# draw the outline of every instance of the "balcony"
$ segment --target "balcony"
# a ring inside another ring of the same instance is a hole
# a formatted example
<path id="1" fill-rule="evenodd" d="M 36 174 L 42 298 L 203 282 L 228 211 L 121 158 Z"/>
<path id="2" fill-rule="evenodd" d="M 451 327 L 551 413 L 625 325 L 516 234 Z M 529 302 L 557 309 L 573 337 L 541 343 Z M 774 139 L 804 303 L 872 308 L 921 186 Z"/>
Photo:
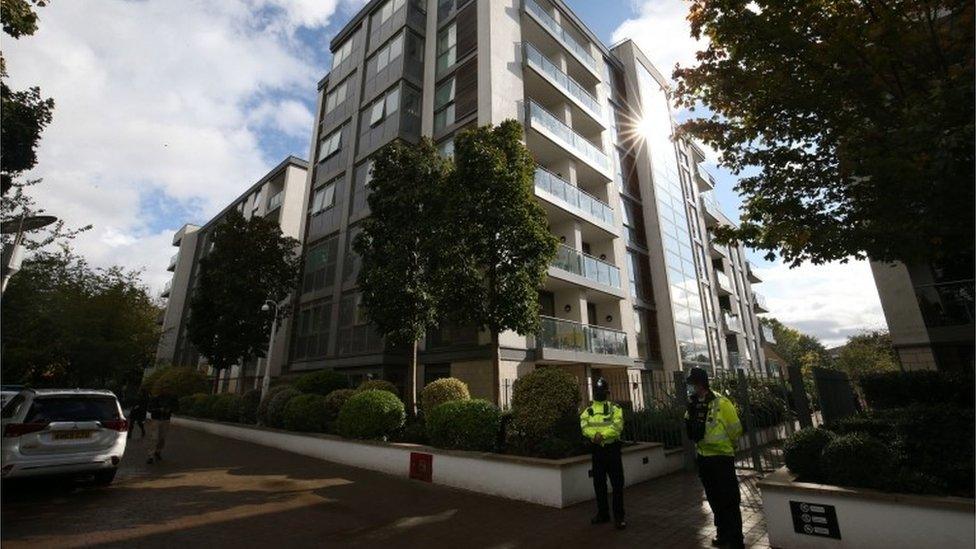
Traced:
<path id="1" fill-rule="evenodd" d="M 734 225 L 725 215 L 722 211 L 720 206 L 714 195 L 714 191 L 709 191 L 700 193 L 704 216 L 707 227 L 715 227 L 723 225 Z"/>
<path id="2" fill-rule="evenodd" d="M 739 369 L 743 368 L 741 359 L 739 353 L 731 350 L 728 354 L 729 356 L 729 367 L 733 369 Z"/>
<path id="3" fill-rule="evenodd" d="M 775 344 L 776 342 L 773 330 L 770 326 L 763 324 L 762 323 L 761 328 L 763 341 L 771 344 Z"/>
<path id="4" fill-rule="evenodd" d="M 576 250 L 571 247 L 561 244 L 558 248 L 557 253 L 550 266 L 549 275 L 570 283 L 590 288 L 619 297 L 623 297 L 619 268 L 612 264 Z"/>
<path id="5" fill-rule="evenodd" d="M 718 285 L 719 295 L 734 295 L 734 289 L 730 280 L 724 272 L 716 270 L 715 272 L 716 278 Z"/>
<path id="6" fill-rule="evenodd" d="M 971 335 L 972 331 L 971 327 L 976 319 L 974 280 L 958 280 L 949 282 L 930 284 L 923 284 L 915 286 L 915 292 L 920 311 L 926 326 L 932 328 L 969 327 L 965 329 Z"/>
<path id="7" fill-rule="evenodd" d="M 525 0 L 525 11 L 546 31 L 567 50 L 587 69 L 599 79 L 600 73 L 596 59 L 590 54 L 589 49 L 583 45 L 567 31 L 541 6 L 533 0 Z"/>
<path id="8" fill-rule="evenodd" d="M 714 179 L 708 171 L 704 168 L 703 163 L 700 162 L 695 165 L 695 178 L 699 191 L 703 192 L 712 191 L 715 187 L 715 183 Z"/>
<path id="9" fill-rule="evenodd" d="M 540 91 L 549 96 L 552 87 L 567 97 L 579 110 L 590 118 L 597 128 L 606 129 L 606 123 L 602 108 L 598 100 L 570 75 L 564 72 L 551 61 L 538 49 L 530 43 L 525 43 L 525 57 L 527 66 L 533 69 L 550 86 Z M 527 85 L 531 85 L 535 82 L 527 82 Z M 578 118 L 574 116 L 574 120 Z"/>
<path id="10" fill-rule="evenodd" d="M 534 100 L 527 100 L 527 121 L 529 126 L 549 141 L 582 161 L 583 167 L 588 167 L 607 181 L 612 181 L 609 159 L 599 146 L 579 134 Z M 529 143 L 530 150 L 539 155 L 538 160 L 543 163 L 552 164 L 546 160 L 554 161 L 559 160 L 559 155 L 545 150 L 541 147 L 536 147 L 534 143 Z"/>
<path id="11" fill-rule="evenodd" d="M 710 257 L 714 259 L 729 259 L 729 252 L 727 246 L 717 243 L 713 238 L 709 238 L 709 245 L 708 249 Z"/>
<path id="12" fill-rule="evenodd" d="M 164 298 L 168 298 L 170 295 L 172 287 L 172 280 L 168 280 L 170 281 L 167 281 L 160 295 L 160 297 Z"/>
<path id="13" fill-rule="evenodd" d="M 755 311 L 758 313 L 766 313 L 770 312 L 765 296 L 761 294 L 753 292 L 753 294 Z"/>
<path id="14" fill-rule="evenodd" d="M 269 198 L 266 212 L 270 212 L 275 209 L 281 206 L 284 196 L 284 189 L 276 193 Z"/>
<path id="15" fill-rule="evenodd" d="M 722 317 L 723 323 L 723 327 L 727 332 L 742 333 L 743 329 L 741 320 L 739 316 L 723 311 Z"/>
<path id="16" fill-rule="evenodd" d="M 542 167 L 538 167 L 534 176 L 536 195 L 587 221 L 616 236 L 613 212 L 611 206 Z"/>
<path id="17" fill-rule="evenodd" d="M 175 271 L 178 259 L 179 254 L 178 252 L 172 256 L 171 257 L 168 265 L 167 270 L 171 272 Z"/>
<path id="18" fill-rule="evenodd" d="M 747 279 L 749 282 L 754 284 L 763 282 L 762 280 L 755 272 L 755 268 L 752 263 L 747 261 L 746 264 L 746 269 Z"/>
<path id="19" fill-rule="evenodd" d="M 541 359 L 550 362 L 583 362 L 608 365 L 631 366 L 634 361 L 629 357 L 626 333 L 618 330 L 557 318 L 542 316 L 540 320 L 540 330 L 536 336 L 537 350 Z"/>

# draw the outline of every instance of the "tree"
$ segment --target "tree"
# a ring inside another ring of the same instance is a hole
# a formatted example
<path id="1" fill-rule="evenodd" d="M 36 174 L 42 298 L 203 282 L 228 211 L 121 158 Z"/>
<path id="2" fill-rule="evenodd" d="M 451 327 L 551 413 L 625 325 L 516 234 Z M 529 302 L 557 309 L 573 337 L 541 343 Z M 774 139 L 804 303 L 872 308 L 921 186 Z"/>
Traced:
<path id="1" fill-rule="evenodd" d="M 899 364 L 892 345 L 890 334 L 885 331 L 868 331 L 850 337 L 847 343 L 840 351 L 835 361 L 836 368 L 845 372 L 853 379 L 863 374 L 899 370 Z"/>
<path id="2" fill-rule="evenodd" d="M 144 369 L 152 364 L 159 336 L 158 318 L 163 309 L 139 279 L 139 273 L 117 268 L 95 269 L 63 247 L 59 252 L 39 252 L 25 262 L 20 273 L 11 280 L 2 302 L 2 373 L 5 383 L 22 383 L 35 386 L 106 388 L 120 393 L 139 386 Z"/>
<path id="3" fill-rule="evenodd" d="M 760 321 L 771 328 L 776 342 L 772 347 L 790 366 L 799 366 L 805 373 L 811 371 L 813 367 L 828 367 L 831 363 L 831 357 L 822 343 L 815 337 L 802 333 L 795 329 L 785 325 L 773 317 L 763 317 Z"/>
<path id="4" fill-rule="evenodd" d="M 444 242 L 451 238 L 444 232 L 443 191 L 450 164 L 440 156 L 432 142 L 425 138 L 416 146 L 394 141 L 374 155 L 368 202 L 372 214 L 363 222 L 363 229 L 353 246 L 362 259 L 358 281 L 368 318 L 390 344 L 412 347 L 408 386 L 406 392 L 408 411 L 416 411 L 417 344 L 427 329 L 437 323 L 439 302 L 436 272 Z"/>
<path id="5" fill-rule="evenodd" d="M 452 247 L 448 256 L 453 260 L 440 271 L 450 285 L 444 296 L 444 311 L 461 325 L 476 325 L 488 330 L 492 336 L 494 391 L 497 399 L 500 359 L 498 338 L 501 331 L 513 330 L 520 334 L 535 333 L 539 325 L 538 291 L 544 283 L 548 267 L 557 250 L 558 240 L 550 233 L 545 212 L 535 199 L 533 178 L 535 162 L 522 141 L 523 129 L 515 120 L 506 120 L 496 127 L 487 126 L 461 132 L 455 140 L 455 169 L 448 186 L 448 216 L 452 221 L 453 237 L 444 244 Z"/>
<path id="6" fill-rule="evenodd" d="M 876 260 L 933 260 L 973 250 L 974 200 L 974 6 L 969 0 L 933 0 L 925 2 L 902 0 L 795 0 L 784 2 L 765 0 L 691 0 L 690 19 L 693 37 L 708 39 L 708 47 L 697 54 L 697 66 L 675 69 L 676 97 L 681 107 L 707 106 L 711 115 L 686 121 L 679 129 L 722 151 L 721 162 L 737 174 L 756 166 L 759 172 L 741 179 L 736 188 L 745 198 L 741 225 L 715 231 L 721 242 L 736 240 L 767 252 L 770 260 L 778 253 L 791 264 L 869 257 Z"/>
<path id="7" fill-rule="evenodd" d="M 198 284 L 192 296 L 187 330 L 191 342 L 209 362 L 215 373 L 214 388 L 216 392 L 221 372 L 236 364 L 245 365 L 252 358 L 265 356 L 272 321 L 279 322 L 288 310 L 282 309 L 277 319 L 272 312 L 262 314 L 261 310 L 267 299 L 280 304 L 296 286 L 300 267 L 300 260 L 296 253 L 299 243 L 291 237 L 283 236 L 277 222 L 256 215 L 247 221 L 237 210 L 230 212 L 214 229 L 211 237 L 212 249 L 200 262 Z"/>

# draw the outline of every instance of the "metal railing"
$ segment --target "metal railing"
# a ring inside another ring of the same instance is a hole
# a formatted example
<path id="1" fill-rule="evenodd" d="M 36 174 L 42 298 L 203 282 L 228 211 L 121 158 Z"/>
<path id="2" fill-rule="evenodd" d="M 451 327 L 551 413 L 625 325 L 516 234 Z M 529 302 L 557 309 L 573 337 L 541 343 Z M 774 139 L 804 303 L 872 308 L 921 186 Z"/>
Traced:
<path id="1" fill-rule="evenodd" d="M 597 145 L 580 135 L 550 112 L 533 100 L 528 101 L 529 118 L 533 125 L 540 125 L 552 133 L 568 149 L 575 154 L 591 162 L 604 171 L 609 170 L 609 159 Z"/>
<path id="2" fill-rule="evenodd" d="M 540 72 L 544 74 L 558 87 L 577 100 L 596 115 L 598 120 L 603 121 L 603 111 L 597 99 L 570 76 L 562 71 L 531 44 L 525 43 L 526 60 Z"/>
<path id="3" fill-rule="evenodd" d="M 596 61 L 586 48 L 582 45 L 573 37 L 543 8 L 533 0 L 525 0 L 525 9 L 536 17 L 546 29 L 550 32 L 569 50 L 591 69 L 596 70 L 597 66 Z"/>
<path id="4" fill-rule="evenodd" d="M 536 189 L 544 191 L 558 199 L 577 212 L 592 216 L 603 222 L 612 225 L 614 221 L 612 208 L 605 202 L 575 186 L 542 167 L 537 167 L 534 178 Z"/>
<path id="5" fill-rule="evenodd" d="M 593 353 L 598 354 L 621 356 L 628 356 L 626 333 L 618 330 L 545 316 L 540 316 L 540 329 L 536 337 L 538 346 L 545 348 Z"/>
<path id="6" fill-rule="evenodd" d="M 620 269 L 614 265 L 574 249 L 564 244 L 560 244 L 555 257 L 551 265 L 560 269 L 583 277 L 589 280 L 616 288 L 620 288 Z"/>
<path id="7" fill-rule="evenodd" d="M 283 190 L 276 193 L 269 198 L 267 207 L 268 211 L 270 211 L 278 207 L 282 204 L 284 196 L 284 192 Z"/>

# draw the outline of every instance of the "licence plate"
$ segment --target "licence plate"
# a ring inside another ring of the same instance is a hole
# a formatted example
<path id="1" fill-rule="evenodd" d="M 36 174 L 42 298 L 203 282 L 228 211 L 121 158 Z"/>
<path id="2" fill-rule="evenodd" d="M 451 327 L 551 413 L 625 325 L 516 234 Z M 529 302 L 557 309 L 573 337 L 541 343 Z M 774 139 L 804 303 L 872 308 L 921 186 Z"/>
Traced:
<path id="1" fill-rule="evenodd" d="M 85 439 L 90 438 L 92 431 L 59 431 L 52 434 L 55 441 L 56 440 L 70 440 Z"/>

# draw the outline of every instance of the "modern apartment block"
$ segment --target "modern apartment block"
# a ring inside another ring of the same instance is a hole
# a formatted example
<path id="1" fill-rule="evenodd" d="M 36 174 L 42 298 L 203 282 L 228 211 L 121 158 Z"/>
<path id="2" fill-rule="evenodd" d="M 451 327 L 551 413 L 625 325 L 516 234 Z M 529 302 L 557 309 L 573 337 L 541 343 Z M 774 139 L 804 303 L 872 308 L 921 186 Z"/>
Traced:
<path id="1" fill-rule="evenodd" d="M 974 368 L 975 325 L 974 300 L 975 293 L 973 257 L 964 255 L 942 263 L 913 264 L 872 262 L 871 266 L 892 340 L 903 368 L 907 370 L 928 369 L 961 370 Z"/>
<path id="2" fill-rule="evenodd" d="M 287 157 L 209 221 L 201 226 L 186 224 L 174 235 L 173 245 L 179 249 L 170 259 L 168 270 L 174 274 L 161 294 L 168 300 L 162 323 L 162 334 L 157 350 L 156 365 L 167 364 L 186 366 L 198 366 L 205 363 L 187 339 L 186 324 L 189 317 L 190 298 L 199 276 L 199 262 L 212 248 L 211 237 L 213 228 L 230 212 L 235 210 L 243 214 L 247 220 L 256 215 L 278 220 L 283 234 L 300 239 L 307 198 L 307 161 L 294 157 Z M 287 341 L 286 337 L 287 329 L 281 329 L 276 339 L 275 352 L 272 358 L 272 374 L 279 373 L 286 356 Z M 254 385 L 256 375 L 263 375 L 264 360 L 260 359 L 245 366 L 243 379 L 246 386 Z M 223 387 L 232 390 L 242 377 L 239 366 L 224 374 Z"/>
<path id="3" fill-rule="evenodd" d="M 286 376 L 326 367 L 349 374 L 355 381 L 369 375 L 404 385 L 408 358 L 386 347 L 361 310 L 357 281 L 359 261 L 351 246 L 368 212 L 370 155 L 394 139 L 413 142 L 430 135 L 445 155 L 452 155 L 454 134 L 466 128 L 517 118 L 526 128 L 525 142 L 538 163 L 534 190 L 561 245 L 540 294 L 541 331 L 536 335 L 500 334 L 501 368 L 493 369 L 490 335 L 470 326 L 442 326 L 428 334 L 422 346 L 418 385 L 449 375 L 465 380 L 475 396 L 505 401 L 511 381 L 538 366 L 566 368 L 584 381 L 597 374 L 637 382 L 658 373 L 702 366 L 712 370 L 739 368 L 766 373 L 758 314 L 767 311 L 764 299 L 751 288 L 759 279 L 740 248 L 717 245 L 709 236 L 709 228 L 729 222 L 713 198 L 714 181 L 702 167 L 704 152 L 692 142 L 675 141 L 666 81 L 632 41 L 608 48 L 559 0 L 372 0 L 332 39 L 333 65 L 320 84 L 301 234 L 304 245 L 304 271 L 287 340 Z"/>

